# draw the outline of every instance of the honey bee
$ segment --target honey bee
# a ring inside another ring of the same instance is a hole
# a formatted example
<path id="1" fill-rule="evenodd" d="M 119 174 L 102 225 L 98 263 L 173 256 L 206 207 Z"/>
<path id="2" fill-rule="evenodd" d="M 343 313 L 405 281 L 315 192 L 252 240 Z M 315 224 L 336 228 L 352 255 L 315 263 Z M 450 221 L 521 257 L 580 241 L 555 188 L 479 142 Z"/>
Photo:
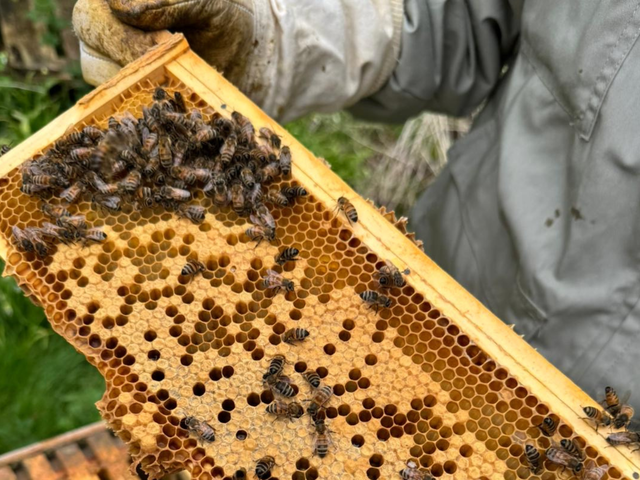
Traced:
<path id="1" fill-rule="evenodd" d="M 540 472 L 542 465 L 540 459 L 540 453 L 536 447 L 530 444 L 525 444 L 525 453 L 527 461 L 529 468 L 533 474 L 537 474 Z"/>
<path id="2" fill-rule="evenodd" d="M 271 469 L 276 465 L 275 460 L 272 456 L 265 456 L 258 460 L 255 469 L 255 475 L 261 480 L 268 479 L 271 475 Z"/>
<path id="3" fill-rule="evenodd" d="M 183 423 L 186 428 L 190 433 L 194 433 L 200 441 L 205 442 L 215 442 L 215 429 L 211 425 L 192 416 L 188 416 L 183 419 Z"/>
<path id="4" fill-rule="evenodd" d="M 272 182 L 274 179 L 280 175 L 280 166 L 275 162 L 270 162 L 264 167 L 260 170 L 259 174 L 261 182 L 268 183 Z"/>
<path id="5" fill-rule="evenodd" d="M 84 190 L 84 184 L 80 182 L 76 182 L 65 190 L 60 193 L 60 198 L 69 204 L 76 202 L 81 196 Z"/>
<path id="6" fill-rule="evenodd" d="M 309 193 L 303 187 L 299 186 L 294 186 L 292 187 L 286 187 L 282 188 L 281 192 L 291 203 L 295 199 L 299 197 L 305 196 Z"/>
<path id="7" fill-rule="evenodd" d="M 563 467 L 562 471 L 567 468 L 571 469 L 574 475 L 578 475 L 583 469 L 583 462 L 563 449 L 552 446 L 547 449 L 545 453 L 547 459 L 551 462 Z"/>
<path id="8" fill-rule="evenodd" d="M 391 304 L 392 304 L 391 299 L 374 291 L 369 290 L 361 293 L 359 295 L 363 301 L 369 305 L 369 308 L 375 308 L 376 313 L 380 307 L 385 308 L 390 308 Z"/>
<path id="9" fill-rule="evenodd" d="M 160 194 L 163 199 L 179 202 L 185 202 L 191 199 L 191 194 L 188 190 L 167 186 L 163 186 L 160 190 Z"/>
<path id="10" fill-rule="evenodd" d="M 253 125 L 248 118 L 236 111 L 234 111 L 231 116 L 236 124 L 240 129 L 240 136 L 239 140 L 243 143 L 248 144 L 253 144 L 255 140 L 254 141 L 255 131 Z"/>
<path id="11" fill-rule="evenodd" d="M 586 464 L 582 476 L 582 480 L 600 480 L 609 469 L 609 465 L 596 466 L 595 462 L 589 460 Z"/>
<path id="12" fill-rule="evenodd" d="M 279 135 L 275 134 L 273 131 L 265 127 L 259 128 L 259 136 L 267 141 L 272 147 L 276 149 L 280 149 L 281 144 L 281 140 Z"/>
<path id="13" fill-rule="evenodd" d="M 79 147 L 71 150 L 68 156 L 68 160 L 73 163 L 77 163 L 84 166 L 88 166 L 91 158 L 93 154 L 93 149 L 85 147 Z"/>
<path id="14" fill-rule="evenodd" d="M 226 138 L 224 143 L 220 149 L 220 159 L 224 165 L 230 164 L 236 150 L 237 146 L 237 137 L 235 134 L 231 134 Z"/>
<path id="15" fill-rule="evenodd" d="M 158 134 L 150 131 L 146 126 L 142 130 L 142 148 L 144 152 L 148 154 L 151 153 L 154 148 L 158 142 Z"/>
<path id="16" fill-rule="evenodd" d="M 585 455 L 581 448 L 574 441 L 567 439 L 562 439 L 560 443 L 561 446 L 566 452 L 583 461 L 585 460 Z"/>
<path id="17" fill-rule="evenodd" d="M 158 158 L 161 166 L 165 169 L 169 169 L 173 164 L 173 156 L 171 148 L 171 141 L 169 137 L 165 136 L 160 136 L 158 142 Z"/>
<path id="18" fill-rule="evenodd" d="M 583 407 L 583 410 L 587 416 L 585 419 L 588 419 L 593 421 L 595 425 L 596 433 L 600 426 L 610 426 L 613 420 L 611 416 L 607 412 L 591 406 Z"/>
<path id="19" fill-rule="evenodd" d="M 265 200 L 270 203 L 279 207 L 285 207 L 289 205 L 289 200 L 285 195 L 278 191 L 271 190 L 266 194 Z"/>
<path id="20" fill-rule="evenodd" d="M 50 252 L 52 247 L 43 237 L 41 229 L 36 227 L 28 227 L 23 230 L 24 235 L 26 235 L 32 245 L 35 252 L 39 257 L 43 257 L 47 256 Z"/>
<path id="21" fill-rule="evenodd" d="M 24 251 L 29 252 L 34 251 L 34 246 L 28 234 L 23 230 L 16 226 L 12 226 L 12 233 L 15 244 L 24 250 Z"/>
<path id="22" fill-rule="evenodd" d="M 177 112 L 185 113 L 187 112 L 186 103 L 185 103 L 183 95 L 179 92 L 175 91 L 177 92 L 174 92 L 173 104 Z"/>
<path id="23" fill-rule="evenodd" d="M 55 240 L 59 241 L 66 244 L 69 243 L 73 236 L 63 228 L 48 222 L 44 222 L 40 230 L 42 236 Z"/>
<path id="24" fill-rule="evenodd" d="M 330 447 L 332 443 L 329 437 L 329 431 L 326 426 L 325 421 L 326 416 L 324 409 L 319 409 L 313 419 L 315 432 L 314 445 L 314 450 L 313 454 L 323 458 L 327 455 Z"/>
<path id="25" fill-rule="evenodd" d="M 153 190 L 149 187 L 140 187 L 136 193 L 137 198 L 142 201 L 143 206 L 150 208 L 154 205 L 155 201 L 155 196 Z"/>
<path id="26" fill-rule="evenodd" d="M 185 218 L 191 221 L 195 224 L 198 224 L 203 222 L 205 218 L 205 207 L 198 205 L 193 205 L 181 204 L 176 211 L 176 212 L 180 217 Z"/>
<path id="27" fill-rule="evenodd" d="M 256 215 L 251 214 L 250 217 L 251 221 L 255 224 L 275 230 L 276 228 L 276 223 L 272 215 L 265 205 L 261 204 L 256 208 Z"/>
<path id="28" fill-rule="evenodd" d="M 602 403 L 606 406 L 606 411 L 614 417 L 619 413 L 621 403 L 619 398 L 615 389 L 609 386 L 605 387 L 605 398 Z"/>
<path id="29" fill-rule="evenodd" d="M 105 234 L 100 227 L 95 227 L 89 229 L 84 233 L 82 237 L 84 245 L 85 245 L 89 242 L 93 242 L 100 243 L 104 242 L 107 238 L 106 232 Z"/>
<path id="30" fill-rule="evenodd" d="M 62 217 L 56 220 L 56 224 L 61 227 L 73 233 L 75 238 L 81 238 L 82 234 L 87 228 L 85 217 L 81 215 L 75 215 L 77 216 Z"/>
<path id="31" fill-rule="evenodd" d="M 263 277 L 263 284 L 264 288 L 272 290 L 276 295 L 282 287 L 287 292 L 294 292 L 294 285 L 293 281 L 284 278 L 282 275 L 275 271 L 271 270 L 267 270 L 267 275 Z"/>
<path id="32" fill-rule="evenodd" d="M 217 130 L 207 125 L 203 124 L 196 130 L 195 137 L 195 141 L 199 144 L 210 142 L 218 138 L 218 134 Z"/>
<path id="33" fill-rule="evenodd" d="M 620 407 L 619 413 L 615 416 L 613 424 L 615 428 L 626 428 L 629 424 L 634 414 L 634 409 L 630 405 L 624 404 Z"/>
<path id="34" fill-rule="evenodd" d="M 128 167 L 143 169 L 146 165 L 146 160 L 144 159 L 132 149 L 126 149 L 120 152 L 120 158 L 125 161 Z"/>
<path id="35" fill-rule="evenodd" d="M 231 186 L 231 190 L 230 192 L 232 207 L 235 212 L 240 215 L 244 215 L 246 211 L 246 205 L 243 186 L 239 183 L 235 183 Z"/>
<path id="36" fill-rule="evenodd" d="M 0 145 L 0 157 L 4 155 L 10 151 L 12 147 L 10 145 L 4 144 L 2 145 Z"/>
<path id="37" fill-rule="evenodd" d="M 61 206 L 55 206 L 45 202 L 42 206 L 42 210 L 44 214 L 51 218 L 55 220 L 59 218 L 72 215 L 65 207 Z"/>
<path id="38" fill-rule="evenodd" d="M 269 227 L 265 227 L 261 225 L 256 225 L 249 228 L 244 233 L 253 241 L 258 240 L 255 248 L 257 248 L 263 240 L 271 241 L 275 240 L 275 230 Z"/>
<path id="39" fill-rule="evenodd" d="M 542 423 L 537 426 L 540 430 L 545 436 L 552 437 L 555 433 L 558 427 L 558 423 L 554 419 L 550 417 L 545 417 Z"/>
<path id="40" fill-rule="evenodd" d="M 246 188 L 251 189 L 254 187 L 256 182 L 252 171 L 249 167 L 244 167 L 240 172 L 240 179 Z"/>
<path id="41" fill-rule="evenodd" d="M 27 183 L 23 183 L 20 189 L 21 192 L 30 195 L 36 195 L 44 193 L 49 190 L 49 186 L 32 184 Z"/>
<path id="42" fill-rule="evenodd" d="M 253 187 L 248 194 L 248 197 L 250 204 L 255 205 L 260 204 L 262 200 L 263 196 L 262 186 L 261 184 L 256 182 Z"/>
<path id="43" fill-rule="evenodd" d="M 286 358 L 282 355 L 275 355 L 270 362 L 269 367 L 267 371 L 263 376 L 263 380 L 265 380 L 270 376 L 279 376 L 282 372 L 286 363 Z"/>
<path id="44" fill-rule="evenodd" d="M 173 153 L 173 162 L 172 162 L 175 167 L 180 167 L 182 164 L 188 148 L 187 142 L 179 141 L 175 143 L 172 149 Z"/>
<path id="45" fill-rule="evenodd" d="M 358 216 L 357 212 L 355 208 L 347 198 L 343 196 L 338 198 L 337 203 L 336 210 L 343 213 L 351 225 L 358 222 Z"/>
<path id="46" fill-rule="evenodd" d="M 173 166 L 170 170 L 171 176 L 184 182 L 188 185 L 192 185 L 196 182 L 197 178 L 193 169 L 186 167 L 177 166 Z"/>
<path id="47" fill-rule="evenodd" d="M 333 395 L 333 391 L 332 387 L 328 386 L 324 386 L 316 389 L 312 398 L 309 400 L 310 404 L 307 409 L 307 413 L 312 417 L 314 417 L 322 406 L 323 406 L 331 399 Z"/>
<path id="48" fill-rule="evenodd" d="M 287 176 L 291 173 L 291 169 L 292 161 L 291 152 L 288 146 L 283 146 L 280 151 L 279 162 L 279 167 L 282 172 L 283 176 Z"/>
<path id="49" fill-rule="evenodd" d="M 246 470 L 245 468 L 241 468 L 234 473 L 232 477 L 232 480 L 246 480 Z"/>
<path id="50" fill-rule="evenodd" d="M 195 259 L 191 258 L 187 262 L 181 271 L 181 275 L 190 277 L 190 280 L 193 280 L 197 274 L 206 270 L 205 265 L 201 262 Z"/>
<path id="51" fill-rule="evenodd" d="M 83 128 L 82 133 L 85 139 L 90 139 L 91 143 L 95 143 L 96 142 L 102 138 L 104 134 L 103 134 L 102 130 L 99 129 L 93 126 L 87 126 Z"/>
<path id="52" fill-rule="evenodd" d="M 299 250 L 293 247 L 287 247 L 275 256 L 275 263 L 282 266 L 289 261 L 296 261 L 298 260 L 297 256 L 299 255 Z"/>
<path id="53" fill-rule="evenodd" d="M 314 371 L 307 371 L 302 374 L 303 378 L 314 388 L 318 388 L 320 386 L 321 382 L 320 376 Z"/>
<path id="54" fill-rule="evenodd" d="M 382 288 L 390 288 L 391 286 L 395 286 L 399 288 L 403 287 L 405 284 L 405 280 L 403 276 L 410 273 L 410 269 L 405 269 L 404 271 L 400 272 L 398 268 L 389 261 L 387 259 L 384 266 L 380 267 L 379 271 L 376 274 L 378 278 L 379 283 Z"/>
<path id="55" fill-rule="evenodd" d="M 409 461 L 404 469 L 399 471 L 400 477 L 404 480 L 433 480 L 433 477 L 428 473 L 419 470 L 414 462 Z"/>
<path id="56" fill-rule="evenodd" d="M 92 202 L 98 206 L 114 212 L 120 211 L 121 207 L 121 198 L 117 196 L 112 196 L 94 195 L 92 198 Z"/>
<path id="57" fill-rule="evenodd" d="M 282 333 L 282 341 L 286 343 L 293 344 L 296 342 L 303 341 L 309 336 L 309 332 L 305 329 L 301 328 L 292 328 Z"/>
<path id="58" fill-rule="evenodd" d="M 138 170 L 133 170 L 121 181 L 119 182 L 118 187 L 119 190 L 126 193 L 134 193 L 139 187 L 141 183 L 141 174 Z"/>
<path id="59" fill-rule="evenodd" d="M 300 418 L 304 413 L 304 409 L 299 403 L 295 402 L 287 403 L 283 401 L 277 400 L 266 407 L 266 412 L 277 416 L 278 417 L 282 417 L 290 419 L 290 420 Z"/>
<path id="60" fill-rule="evenodd" d="M 627 445 L 629 446 L 634 445 L 638 447 L 631 452 L 634 452 L 640 449 L 640 432 L 630 431 L 626 431 L 624 432 L 619 432 L 613 433 L 606 438 L 607 441 L 610 445 L 615 446 Z"/>

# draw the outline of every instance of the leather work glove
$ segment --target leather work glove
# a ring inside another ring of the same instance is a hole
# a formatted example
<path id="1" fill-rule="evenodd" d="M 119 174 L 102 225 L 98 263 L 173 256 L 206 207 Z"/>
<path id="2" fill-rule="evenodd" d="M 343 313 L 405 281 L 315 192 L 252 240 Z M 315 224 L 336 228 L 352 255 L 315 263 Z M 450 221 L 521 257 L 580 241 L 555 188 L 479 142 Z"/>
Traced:
<path id="1" fill-rule="evenodd" d="M 318 2 L 291 0 L 78 0 L 73 11 L 73 25 L 81 44 L 82 71 L 87 82 L 96 85 L 114 76 L 121 67 L 142 55 L 155 44 L 152 32 L 165 29 L 182 32 L 195 52 L 212 65 L 269 114 L 279 120 L 287 121 L 313 111 L 334 111 L 350 105 L 380 89 L 391 75 L 399 53 L 402 28 L 403 0 L 325 0 Z"/>

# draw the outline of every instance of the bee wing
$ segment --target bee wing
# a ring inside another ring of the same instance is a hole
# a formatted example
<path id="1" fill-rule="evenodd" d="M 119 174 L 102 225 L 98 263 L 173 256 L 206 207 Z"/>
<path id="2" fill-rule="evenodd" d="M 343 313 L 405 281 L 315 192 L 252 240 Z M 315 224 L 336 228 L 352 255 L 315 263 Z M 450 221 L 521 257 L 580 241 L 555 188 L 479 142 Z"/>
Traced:
<path id="1" fill-rule="evenodd" d="M 252 213 L 251 215 L 250 213 L 250 219 L 252 223 L 258 226 L 264 227 L 266 226 L 260 217 Z"/>
<path id="2" fill-rule="evenodd" d="M 282 276 L 282 275 L 275 271 L 270 269 L 268 269 L 267 272 L 267 276 L 275 280 L 281 281 L 283 277 Z"/>
<path id="3" fill-rule="evenodd" d="M 624 404 L 627 403 L 630 398 L 632 393 L 631 390 L 625 390 L 622 395 L 619 396 L 619 402 L 620 404 Z"/>

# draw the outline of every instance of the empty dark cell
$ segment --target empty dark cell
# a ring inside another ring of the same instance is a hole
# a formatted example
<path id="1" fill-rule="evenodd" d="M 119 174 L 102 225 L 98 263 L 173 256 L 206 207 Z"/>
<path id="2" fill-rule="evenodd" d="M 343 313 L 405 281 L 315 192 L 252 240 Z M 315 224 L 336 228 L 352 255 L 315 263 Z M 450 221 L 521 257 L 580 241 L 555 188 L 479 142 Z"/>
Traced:
<path id="1" fill-rule="evenodd" d="M 269 390 L 264 390 L 261 394 L 260 396 L 261 400 L 264 404 L 270 404 L 274 399 L 273 393 Z"/>
<path id="2" fill-rule="evenodd" d="M 220 380 L 222 377 L 222 372 L 219 368 L 215 368 L 210 371 L 209 376 L 211 380 L 216 381 Z"/>
<path id="3" fill-rule="evenodd" d="M 153 361 L 158 361 L 156 360 L 160 359 L 161 354 L 160 353 L 158 350 L 150 350 L 148 353 L 148 358 Z"/>
<path id="4" fill-rule="evenodd" d="M 324 378 L 328 375 L 328 371 L 327 368 L 323 367 L 319 367 L 316 369 L 316 373 L 321 377 L 319 378 Z"/>
<path id="5" fill-rule="evenodd" d="M 365 363 L 370 366 L 372 366 L 376 364 L 377 363 L 377 359 L 376 355 L 372 354 L 368 354 L 365 358 Z"/>
<path id="6" fill-rule="evenodd" d="M 251 356 L 253 360 L 257 361 L 261 360 L 264 356 L 264 351 L 260 348 L 258 348 L 251 352 Z"/>
<path id="7" fill-rule="evenodd" d="M 134 364 L 135 362 L 135 358 L 134 356 L 129 354 L 124 357 L 123 360 L 122 359 L 124 365 L 130 366 Z"/>
<path id="8" fill-rule="evenodd" d="M 230 413 L 226 411 L 221 411 L 223 412 L 219 412 L 218 417 L 218 421 L 221 423 L 227 423 L 229 422 L 231 418 L 231 414 Z"/>
<path id="9" fill-rule="evenodd" d="M 352 369 L 349 373 L 349 378 L 354 381 L 359 379 L 361 376 L 361 372 L 359 369 L 355 368 L 356 369 Z"/>
<path id="10" fill-rule="evenodd" d="M 334 407 L 329 407 L 327 408 L 326 409 L 326 414 L 327 418 L 332 419 L 337 417 L 338 415 L 338 410 Z"/>
<path id="11" fill-rule="evenodd" d="M 368 410 L 364 410 L 360 412 L 359 413 L 359 420 L 363 422 L 367 422 L 371 420 L 372 416 L 370 412 Z"/>
<path id="12" fill-rule="evenodd" d="M 349 341 L 351 337 L 351 333 L 345 330 L 343 330 L 339 332 L 339 338 L 340 340 L 345 342 Z"/>
<path id="13" fill-rule="evenodd" d="M 338 412 L 340 416 L 345 416 L 349 414 L 351 410 L 351 407 L 347 404 L 343 404 L 338 407 Z"/>
<path id="14" fill-rule="evenodd" d="M 364 445 L 365 441 L 363 436 L 359 435 L 354 435 L 351 440 L 352 445 L 358 448 L 362 447 Z"/>
<path id="15" fill-rule="evenodd" d="M 366 389 L 370 387 L 371 383 L 369 379 L 365 377 L 363 377 L 359 379 L 357 383 L 359 388 Z"/>
<path id="16" fill-rule="evenodd" d="M 230 378 L 233 376 L 234 372 L 234 368 L 231 366 L 224 366 L 222 370 L 222 375 L 226 378 Z"/>
<path id="17" fill-rule="evenodd" d="M 331 355 L 335 354 L 336 350 L 335 346 L 332 344 L 326 344 L 324 347 L 324 351 L 327 355 Z"/>
<path id="18" fill-rule="evenodd" d="M 316 468 L 312 467 L 306 471 L 305 477 L 306 475 L 306 480 L 316 480 L 319 476 L 319 474 Z"/>
<path id="19" fill-rule="evenodd" d="M 279 345 L 282 341 L 281 335 L 273 334 L 269 336 L 269 340 L 270 344 L 275 345 L 273 346 Z"/>
<path id="20" fill-rule="evenodd" d="M 193 391 L 194 395 L 198 396 L 202 396 L 206 391 L 205 385 L 199 382 L 193 386 Z"/>
<path id="21" fill-rule="evenodd" d="M 333 387 L 333 389 L 334 395 L 338 396 L 342 396 L 345 392 L 345 388 L 343 385 L 339 384 L 335 384 Z"/>
<path id="22" fill-rule="evenodd" d="M 351 331 L 355 327 L 355 323 L 354 321 L 350 319 L 347 319 L 343 321 L 343 328 L 346 330 Z"/>
<path id="23" fill-rule="evenodd" d="M 377 468 L 381 467 L 384 463 L 384 457 L 379 454 L 375 454 L 370 457 L 369 462 L 370 466 Z"/>
<path id="24" fill-rule="evenodd" d="M 260 395 L 256 393 L 252 392 L 247 397 L 247 403 L 251 406 L 255 407 L 259 405 L 261 400 Z"/>
<path id="25" fill-rule="evenodd" d="M 359 421 L 358 415 L 357 415 L 354 413 L 349 413 L 351 414 L 347 415 L 346 420 L 347 424 L 351 425 L 352 426 L 356 425 L 360 422 Z"/>
<path id="26" fill-rule="evenodd" d="M 384 410 L 380 407 L 374 407 L 371 412 L 373 417 L 377 419 L 380 419 L 384 414 Z"/>
<path id="27" fill-rule="evenodd" d="M 384 416 L 381 420 L 380 422 L 383 427 L 387 428 L 391 428 L 393 425 L 393 421 L 392 417 L 386 416 Z"/>
<path id="28" fill-rule="evenodd" d="M 190 355 L 182 355 L 180 360 L 182 365 L 184 366 L 188 366 L 192 364 L 193 362 L 193 357 Z"/>
<path id="29" fill-rule="evenodd" d="M 392 437 L 393 436 L 395 438 L 399 438 L 403 436 L 404 432 L 403 428 L 398 426 L 393 426 L 390 431 Z"/>
<path id="30" fill-rule="evenodd" d="M 389 431 L 383 428 L 382 428 L 378 430 L 376 434 L 378 439 L 382 441 L 385 441 L 389 439 L 390 438 L 390 434 Z"/>
<path id="31" fill-rule="evenodd" d="M 391 416 L 395 415 L 397 413 L 397 409 L 396 405 L 392 404 L 388 404 L 384 409 L 385 414 Z"/>
<path id="32" fill-rule="evenodd" d="M 393 420 L 396 425 L 404 425 L 407 421 L 407 417 L 403 414 L 399 414 L 395 415 Z"/>
<path id="33" fill-rule="evenodd" d="M 244 430 L 238 430 L 236 433 L 236 438 L 241 441 L 245 440 L 246 439 L 248 435 L 246 431 Z"/>
<path id="34" fill-rule="evenodd" d="M 223 410 L 231 412 L 232 411 L 235 409 L 235 403 L 233 400 L 229 399 L 225 399 L 222 403 L 222 406 Z"/>
<path id="35" fill-rule="evenodd" d="M 345 388 L 347 392 L 351 393 L 355 392 L 358 388 L 357 383 L 352 381 L 348 381 L 345 385 Z"/>
<path id="36" fill-rule="evenodd" d="M 377 480 L 379 477 L 380 479 L 380 471 L 376 468 L 370 468 L 366 470 L 367 478 L 368 478 L 372 480 Z"/>
<path id="37" fill-rule="evenodd" d="M 299 373 L 302 373 L 306 371 L 307 369 L 307 364 L 304 362 L 297 362 L 294 367 L 295 371 Z"/>
<path id="38" fill-rule="evenodd" d="M 157 381 L 161 381 L 163 380 L 165 376 L 163 371 L 159 370 L 157 370 L 153 372 L 151 376 L 153 380 Z"/>

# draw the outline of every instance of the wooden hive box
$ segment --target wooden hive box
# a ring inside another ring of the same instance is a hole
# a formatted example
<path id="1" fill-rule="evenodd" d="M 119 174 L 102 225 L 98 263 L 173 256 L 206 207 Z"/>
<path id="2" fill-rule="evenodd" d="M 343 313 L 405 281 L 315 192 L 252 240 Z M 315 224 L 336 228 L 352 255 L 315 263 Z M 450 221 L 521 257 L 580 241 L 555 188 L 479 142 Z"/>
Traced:
<path id="1" fill-rule="evenodd" d="M 626 448 L 607 448 L 605 428 L 598 433 L 582 419 L 581 406 L 596 404 L 432 262 L 392 221 L 355 193 L 326 166 L 191 51 L 182 36 L 173 36 L 89 95 L 55 121 L 4 156 L 0 162 L 0 255 L 7 260 L 5 274 L 14 276 L 24 291 L 44 308 L 53 328 L 94 364 L 106 379 L 106 391 L 97 408 L 118 436 L 128 444 L 134 462 L 153 477 L 186 468 L 197 479 L 230 478 L 239 467 L 251 472 L 260 456 L 275 456 L 274 479 L 394 479 L 410 458 L 437 477 L 461 480 L 555 478 L 561 471 L 547 461 L 543 470 L 535 477 L 525 465 L 522 438 L 544 449 L 552 442 L 535 427 L 550 413 L 561 422 L 555 440 L 574 437 L 594 462 L 612 465 L 604 478 L 638 478 L 639 456 Z M 138 116 L 159 84 L 169 91 L 180 91 L 189 104 L 210 113 L 240 111 L 256 125 L 273 127 L 293 154 L 293 177 L 310 195 L 275 214 L 280 241 L 301 248 L 300 261 L 286 264 L 283 272 L 296 283 L 296 292 L 272 296 L 260 286 L 260 277 L 271 267 L 278 247 L 263 241 L 258 248 L 243 235 L 249 221 L 200 198 L 207 210 L 206 222 L 198 226 L 164 211 L 126 208 L 118 215 L 92 211 L 88 199 L 74 207 L 93 225 L 103 225 L 108 241 L 87 247 L 61 246 L 45 260 L 17 250 L 11 241 L 11 226 L 38 226 L 45 220 L 37 199 L 21 194 L 19 166 L 69 131 L 93 124 L 105 127 L 108 117 L 128 110 Z M 275 422 L 263 411 L 273 395 L 263 390 L 262 375 L 274 354 L 284 354 L 289 362 L 285 371 L 300 387 L 299 398 L 309 398 L 309 391 L 297 372 L 315 368 L 335 393 L 326 410 L 333 444 L 326 459 L 313 456 L 313 431 L 308 418 Z M 412 270 L 404 287 L 390 289 L 393 305 L 378 312 L 365 307 L 357 294 L 376 286 L 374 273 L 387 260 Z M 215 443 L 202 444 L 179 425 L 185 414 L 208 420 L 217 430 Z M 186 285 L 177 279 L 187 257 L 196 253 L 209 270 Z M 332 212 L 340 195 L 351 199 L 361 219 L 354 226 Z M 280 343 L 280 333 L 298 325 L 312 331 L 302 347 Z"/>

